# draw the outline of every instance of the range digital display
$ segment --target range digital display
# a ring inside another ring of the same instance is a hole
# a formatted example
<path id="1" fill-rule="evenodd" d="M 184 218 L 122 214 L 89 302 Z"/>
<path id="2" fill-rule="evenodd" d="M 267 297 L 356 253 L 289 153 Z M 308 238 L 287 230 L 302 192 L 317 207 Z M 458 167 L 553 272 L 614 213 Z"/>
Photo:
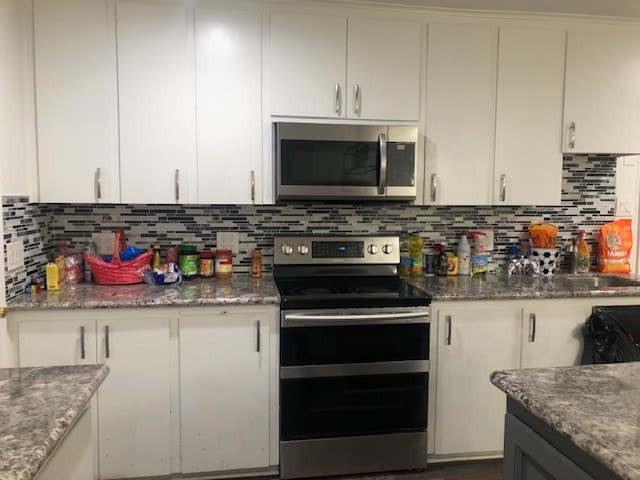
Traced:
<path id="1" fill-rule="evenodd" d="M 312 241 L 312 258 L 364 258 L 364 242 L 360 241 L 337 242 L 333 241 Z"/>

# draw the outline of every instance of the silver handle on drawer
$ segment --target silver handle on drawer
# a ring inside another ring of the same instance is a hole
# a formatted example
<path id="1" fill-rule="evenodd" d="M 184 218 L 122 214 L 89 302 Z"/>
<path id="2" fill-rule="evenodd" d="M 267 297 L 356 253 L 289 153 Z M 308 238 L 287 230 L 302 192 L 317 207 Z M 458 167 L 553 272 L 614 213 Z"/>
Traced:
<path id="1" fill-rule="evenodd" d="M 359 116 L 360 115 L 361 107 L 361 90 L 359 86 L 359 84 L 354 84 L 354 95 L 355 99 L 354 106 L 354 113 Z"/>
<path id="2" fill-rule="evenodd" d="M 335 83 L 335 112 L 338 116 L 339 115 L 341 114 L 342 104 L 342 100 L 341 87 L 339 83 Z"/>
<path id="3" fill-rule="evenodd" d="M 98 200 L 102 199 L 101 188 L 101 168 L 97 168 L 96 171 L 95 175 L 96 187 L 96 195 Z"/>
<path id="4" fill-rule="evenodd" d="M 568 148 L 572 149 L 575 147 L 576 131 L 576 126 L 575 122 L 571 122 L 569 127 L 570 137 L 568 144 Z"/>
<path id="5" fill-rule="evenodd" d="M 256 352 L 259 353 L 261 349 L 261 340 L 260 327 L 260 323 L 259 319 L 256 323 Z"/>
<path id="6" fill-rule="evenodd" d="M 450 315 L 446 315 L 448 316 L 445 316 L 445 326 L 446 330 L 445 337 L 445 345 L 451 345 L 452 324 L 452 318 Z"/>
<path id="7" fill-rule="evenodd" d="M 530 313 L 529 316 L 529 342 L 533 343 L 534 341 L 535 343 L 536 327 L 536 317 L 535 313 Z"/>
<path id="8" fill-rule="evenodd" d="M 255 203 L 255 185 L 256 187 L 255 178 L 255 172 L 253 171 L 252 170 L 250 175 L 251 193 L 251 199 L 252 203 Z"/>
<path id="9" fill-rule="evenodd" d="M 109 326 L 105 326 L 104 328 L 105 340 L 105 355 L 107 359 L 110 358 L 110 354 L 109 335 Z"/>
<path id="10" fill-rule="evenodd" d="M 504 202 L 506 199 L 506 191 L 507 187 L 506 182 L 506 174 L 502 174 L 500 177 L 500 201 Z"/>
<path id="11" fill-rule="evenodd" d="M 328 377 L 340 377 L 370 375 L 392 374 L 415 373 L 428 373 L 430 367 L 429 360 L 412 360 L 410 361 L 394 361 L 371 363 L 337 364 L 328 365 L 296 366 L 286 366 L 280 368 L 280 373 L 281 379 L 317 378 Z"/>
<path id="12" fill-rule="evenodd" d="M 438 186 L 437 179 L 437 174 L 432 174 L 431 177 L 431 183 L 430 198 L 432 202 L 435 202 L 437 198 L 437 190 Z"/>
<path id="13" fill-rule="evenodd" d="M 429 312 L 423 311 L 421 312 L 411 312 L 380 314 L 285 314 L 282 320 L 282 327 L 319 326 L 344 325 L 359 325 L 396 324 L 419 323 L 429 323 Z"/>
<path id="14" fill-rule="evenodd" d="M 80 330 L 80 355 L 82 360 L 86 359 L 85 344 L 85 327 L 81 325 Z"/>
<path id="15" fill-rule="evenodd" d="M 176 202 L 179 202 L 180 198 L 180 170 L 176 168 L 175 173 L 175 179 L 174 177 L 175 185 L 175 198 Z"/>

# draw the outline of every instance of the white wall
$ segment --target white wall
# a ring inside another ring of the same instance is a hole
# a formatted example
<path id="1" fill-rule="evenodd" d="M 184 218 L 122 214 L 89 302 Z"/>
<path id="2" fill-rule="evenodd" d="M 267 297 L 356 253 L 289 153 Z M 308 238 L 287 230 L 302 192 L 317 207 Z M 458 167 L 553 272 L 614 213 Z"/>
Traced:
<path id="1" fill-rule="evenodd" d="M 37 185 L 35 145 L 35 115 L 32 34 L 32 5 L 30 0 L 0 0 L 0 177 L 0 195 L 27 195 L 36 200 Z"/>
<path id="2" fill-rule="evenodd" d="M 633 239 L 634 245 L 632 251 L 631 266 L 633 274 L 640 272 L 638 264 L 640 248 L 640 227 L 639 223 L 640 201 L 640 157 L 636 156 L 618 157 L 616 169 L 616 219 L 621 218 L 632 218 Z"/>

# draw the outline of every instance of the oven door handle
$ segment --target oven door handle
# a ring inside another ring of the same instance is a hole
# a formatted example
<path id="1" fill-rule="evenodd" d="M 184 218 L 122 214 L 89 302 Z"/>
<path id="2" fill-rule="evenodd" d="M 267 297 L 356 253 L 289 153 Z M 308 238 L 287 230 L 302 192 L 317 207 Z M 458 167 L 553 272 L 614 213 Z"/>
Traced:
<path id="1" fill-rule="evenodd" d="M 424 311 L 420 312 L 387 313 L 383 314 L 285 314 L 282 321 L 282 327 L 317 326 L 358 325 L 395 324 L 418 323 L 429 323 L 429 312 Z"/>
<path id="2" fill-rule="evenodd" d="M 285 366 L 280 368 L 280 378 L 284 380 L 290 379 L 313 378 L 325 378 L 355 376 L 378 375 L 423 373 L 428 373 L 430 365 L 428 360 L 411 360 L 409 361 L 383 362 L 373 363 L 351 364 L 318 365 L 306 366 Z"/>

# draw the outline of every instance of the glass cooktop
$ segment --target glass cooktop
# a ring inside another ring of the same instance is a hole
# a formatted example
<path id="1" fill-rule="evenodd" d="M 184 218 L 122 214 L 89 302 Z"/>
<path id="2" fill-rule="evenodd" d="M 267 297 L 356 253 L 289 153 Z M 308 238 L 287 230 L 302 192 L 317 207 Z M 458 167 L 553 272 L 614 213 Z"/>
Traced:
<path id="1" fill-rule="evenodd" d="M 395 276 L 337 276 L 319 277 L 293 277 L 277 278 L 276 282 L 281 296 L 281 309 L 338 308 L 391 307 L 428 306 L 431 301 L 431 297 Z"/>

